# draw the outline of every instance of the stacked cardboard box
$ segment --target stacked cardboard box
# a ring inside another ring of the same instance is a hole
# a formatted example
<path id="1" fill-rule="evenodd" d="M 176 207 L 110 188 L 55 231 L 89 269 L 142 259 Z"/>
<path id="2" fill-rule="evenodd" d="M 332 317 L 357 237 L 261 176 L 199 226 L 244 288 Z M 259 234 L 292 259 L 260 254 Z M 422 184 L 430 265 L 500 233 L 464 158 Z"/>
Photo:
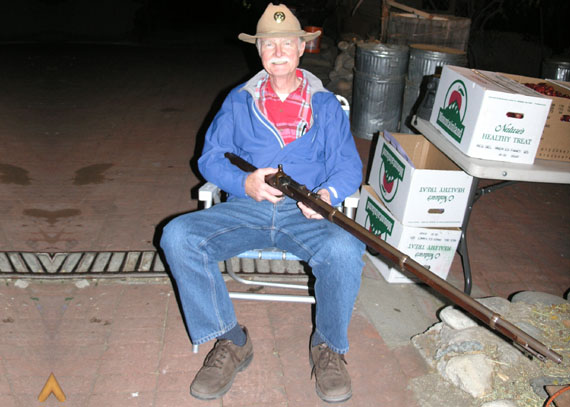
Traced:
<path id="1" fill-rule="evenodd" d="M 499 73 L 475 70 L 448 65 L 443 68 L 431 116 L 430 121 L 447 139 L 466 155 L 476 158 L 526 164 L 533 164 L 551 105 L 552 99 L 533 90 L 526 86 Z"/>
<path id="2" fill-rule="evenodd" d="M 356 221 L 390 244 L 442 278 L 446 278 L 461 236 L 461 228 L 473 179 L 459 168 L 426 139 L 422 135 L 408 134 L 392 134 L 392 142 L 380 135 L 374 156 L 368 185 L 363 187 L 356 215 Z M 379 258 L 367 254 L 377 269 L 388 282 L 400 283 L 416 281 L 412 275 L 405 275 Z"/>

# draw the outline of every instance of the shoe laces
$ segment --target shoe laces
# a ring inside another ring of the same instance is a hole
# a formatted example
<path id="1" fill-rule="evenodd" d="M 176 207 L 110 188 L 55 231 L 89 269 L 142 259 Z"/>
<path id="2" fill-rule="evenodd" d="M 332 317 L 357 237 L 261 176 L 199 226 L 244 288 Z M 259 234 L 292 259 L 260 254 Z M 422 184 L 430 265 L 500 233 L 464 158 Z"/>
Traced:
<path id="1" fill-rule="evenodd" d="M 213 349 L 209 353 L 206 358 L 204 362 L 204 366 L 212 367 L 221 369 L 228 357 L 228 356 L 234 360 L 238 360 L 238 358 L 234 351 L 231 348 L 232 342 L 229 340 L 223 339 L 225 340 L 218 340 Z"/>
<path id="2" fill-rule="evenodd" d="M 341 374 L 341 360 L 344 364 L 348 364 L 343 354 L 336 353 L 332 350 L 325 344 L 319 345 L 321 351 L 317 360 L 313 367 L 311 375 L 312 376 L 314 375 L 317 368 L 321 370 L 327 370 L 327 371 L 338 375 Z"/>

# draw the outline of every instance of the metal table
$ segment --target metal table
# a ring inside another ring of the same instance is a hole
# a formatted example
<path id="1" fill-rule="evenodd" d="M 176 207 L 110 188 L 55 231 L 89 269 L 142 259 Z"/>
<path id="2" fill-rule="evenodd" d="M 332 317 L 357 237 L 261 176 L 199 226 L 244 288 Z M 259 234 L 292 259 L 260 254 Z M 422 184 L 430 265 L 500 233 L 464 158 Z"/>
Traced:
<path id="1" fill-rule="evenodd" d="M 464 275 L 464 292 L 470 295 L 472 287 L 471 271 L 467 247 L 466 234 L 471 212 L 474 204 L 479 197 L 494 190 L 511 184 L 518 181 L 570 184 L 570 162 L 554 161 L 536 159 L 534 164 L 521 164 L 479 159 L 470 157 L 461 152 L 458 148 L 442 135 L 429 121 L 413 116 L 412 123 L 415 128 L 465 172 L 474 177 L 473 178 L 464 219 L 461 228 L 462 232 L 457 251 L 461 256 Z M 498 180 L 503 182 L 479 189 L 479 182 L 480 178 Z"/>

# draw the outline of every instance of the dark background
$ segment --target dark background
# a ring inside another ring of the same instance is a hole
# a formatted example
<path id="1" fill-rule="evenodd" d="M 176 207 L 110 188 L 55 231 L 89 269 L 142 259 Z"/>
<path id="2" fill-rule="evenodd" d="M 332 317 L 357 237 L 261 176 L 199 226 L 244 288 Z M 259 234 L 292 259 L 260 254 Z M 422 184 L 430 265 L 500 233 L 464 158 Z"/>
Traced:
<path id="1" fill-rule="evenodd" d="M 157 44 L 186 45 L 211 41 L 204 33 L 212 33 L 212 37 L 239 44 L 236 37 L 239 32 L 254 33 L 257 20 L 269 2 L 264 0 L 227 0 L 207 1 L 173 0 L 5 0 L 0 2 L 0 43 L 21 42 L 59 43 L 66 42 L 114 42 L 147 45 Z M 477 68 L 536 76 L 540 76 L 540 65 L 544 58 L 570 55 L 570 39 L 568 27 L 570 20 L 570 0 L 403 0 L 400 2 L 427 11 L 472 18 L 469 49 L 470 65 Z M 292 0 L 284 3 L 295 10 L 302 24 L 323 26 L 326 35 L 336 41 L 342 33 L 350 32 L 365 38 L 376 38 L 380 32 L 381 0 Z"/>

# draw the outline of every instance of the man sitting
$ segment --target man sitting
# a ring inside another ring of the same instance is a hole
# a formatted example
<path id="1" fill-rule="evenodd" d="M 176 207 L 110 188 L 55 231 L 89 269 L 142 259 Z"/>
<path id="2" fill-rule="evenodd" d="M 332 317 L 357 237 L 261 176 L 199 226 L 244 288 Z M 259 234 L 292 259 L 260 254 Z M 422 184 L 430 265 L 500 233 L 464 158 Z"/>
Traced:
<path id="1" fill-rule="evenodd" d="M 270 4 L 260 18 L 255 35 L 240 34 L 238 39 L 257 45 L 264 70 L 230 92 L 207 132 L 199 167 L 204 177 L 228 193 L 228 200 L 211 208 L 182 215 L 171 221 L 164 229 L 161 245 L 178 288 L 184 315 L 192 342 L 198 345 L 215 338 L 217 340 L 190 386 L 191 394 L 200 399 L 213 399 L 223 396 L 230 388 L 237 373 L 245 369 L 253 359 L 253 349 L 248 330 L 239 324 L 217 263 L 253 248 L 276 247 L 294 254 L 309 264 L 315 277 L 316 321 L 310 348 L 310 360 L 316 379 L 316 393 L 326 402 L 342 402 L 352 397 L 351 383 L 344 356 L 349 347 L 347 332 L 354 304 L 360 286 L 364 245 L 350 234 L 304 205 L 282 195 L 280 191 L 265 183 L 265 176 L 276 172 L 278 164 L 282 164 L 285 172 L 298 182 L 317 192 L 324 201 L 336 206 L 361 185 L 362 165 L 350 132 L 348 120 L 335 96 L 324 88 L 320 80 L 310 73 L 297 67 L 307 42 L 321 34 L 302 31 L 298 20 L 286 6 Z M 231 151 L 259 168 L 255 172 L 245 173 L 230 163 L 223 155 Z"/>

